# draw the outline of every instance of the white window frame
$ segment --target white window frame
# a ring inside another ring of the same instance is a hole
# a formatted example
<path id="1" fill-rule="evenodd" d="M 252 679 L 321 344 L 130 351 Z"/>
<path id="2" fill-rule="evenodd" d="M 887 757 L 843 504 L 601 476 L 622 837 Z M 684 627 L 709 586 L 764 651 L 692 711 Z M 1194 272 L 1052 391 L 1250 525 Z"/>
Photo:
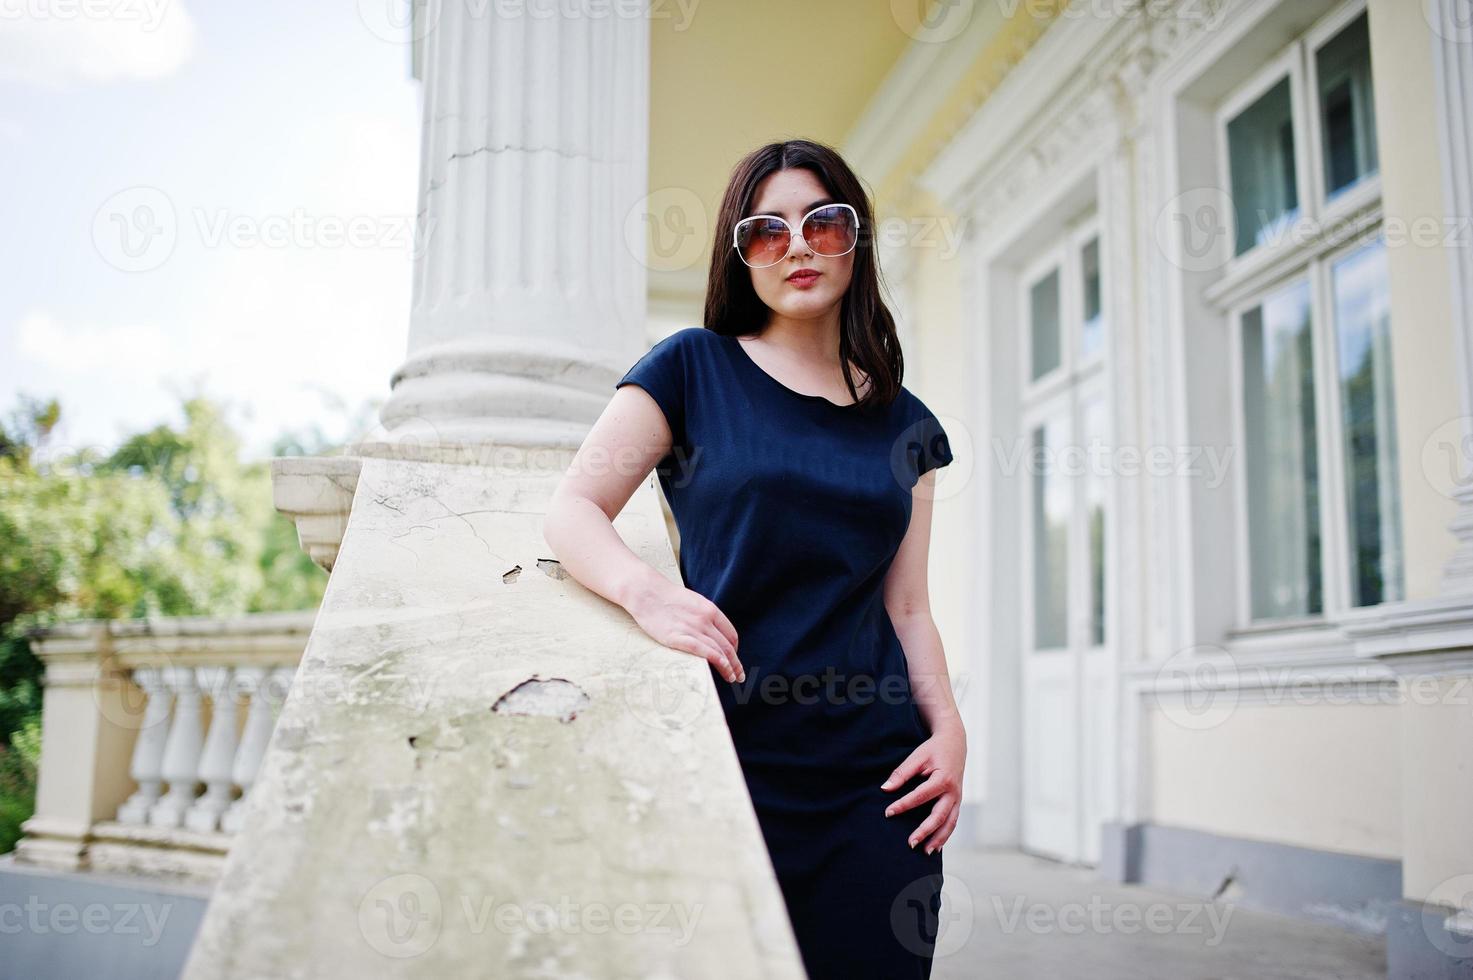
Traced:
<path id="1" fill-rule="evenodd" d="M 1352 0 L 1334 8 L 1230 93 L 1216 113 L 1217 165 L 1225 187 L 1231 188 L 1226 124 L 1288 75 L 1290 81 L 1300 222 L 1319 223 L 1318 233 L 1261 244 L 1225 262 L 1222 279 L 1207 290 L 1207 297 L 1225 310 L 1229 332 L 1233 444 L 1246 448 L 1242 335 L 1244 315 L 1287 286 L 1305 280 L 1309 291 L 1320 534 L 1321 610 L 1306 614 L 1253 619 L 1246 464 L 1235 468 L 1237 633 L 1275 631 L 1336 621 L 1352 608 L 1353 589 L 1345 482 L 1346 466 L 1332 275 L 1334 264 L 1368 244 L 1382 231 L 1380 170 L 1347 189 L 1332 203 L 1327 203 L 1316 60 L 1318 50 L 1366 10 L 1366 0 Z M 1229 214 L 1225 246 L 1230 256 L 1237 246 L 1236 214 Z"/>
<path id="2" fill-rule="evenodd" d="M 1016 302 L 1023 328 L 1021 332 L 1019 375 L 1023 406 L 1028 406 L 1047 399 L 1085 374 L 1102 370 L 1110 343 L 1109 284 L 1105 271 L 1107 258 L 1102 223 L 1098 213 L 1091 212 L 1088 216 L 1070 223 L 1057 239 L 1024 266 L 1018 279 Z M 1056 269 L 1060 280 L 1060 363 L 1036 379 L 1032 377 L 1033 345 L 1033 326 L 1031 318 L 1031 290 Z M 1082 249 L 1092 238 L 1097 238 L 1101 265 L 1101 310 L 1103 336 L 1099 350 L 1086 358 L 1079 353 L 1083 324 Z"/>
<path id="3" fill-rule="evenodd" d="M 1379 211 L 1382 194 L 1380 168 L 1330 202 L 1326 200 L 1323 136 L 1318 103 L 1317 53 L 1321 47 L 1367 10 L 1367 0 L 1350 0 L 1333 9 L 1267 61 L 1223 100 L 1214 118 L 1217 147 L 1216 167 L 1225 195 L 1231 195 L 1228 137 L 1228 123 L 1288 76 L 1295 141 L 1295 171 L 1300 213 L 1280 240 L 1257 245 L 1236 256 L 1237 216 L 1233 209 L 1224 216 L 1227 232 L 1221 239 L 1223 277 L 1209 292 L 1209 298 L 1220 303 L 1228 295 L 1239 294 L 1250 282 L 1256 286 L 1286 263 L 1303 262 L 1323 241 L 1344 239 L 1346 226 L 1362 220 L 1366 211 Z"/>

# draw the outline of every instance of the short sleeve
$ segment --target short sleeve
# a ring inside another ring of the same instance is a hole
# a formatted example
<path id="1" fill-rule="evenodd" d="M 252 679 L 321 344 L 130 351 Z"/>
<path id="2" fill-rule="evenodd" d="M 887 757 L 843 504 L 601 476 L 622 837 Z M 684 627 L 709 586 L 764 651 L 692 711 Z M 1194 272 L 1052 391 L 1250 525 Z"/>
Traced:
<path id="1" fill-rule="evenodd" d="M 672 434 L 674 444 L 683 443 L 685 437 L 686 365 L 683 330 L 661 339 L 634 364 L 614 386 L 616 390 L 626 384 L 636 384 L 650 394 L 663 412 Z"/>
<path id="2" fill-rule="evenodd" d="M 915 400 L 920 417 L 909 428 L 910 446 L 916 457 L 917 478 L 932 469 L 948 465 L 954 458 L 946 431 L 934 413 L 918 399 Z"/>

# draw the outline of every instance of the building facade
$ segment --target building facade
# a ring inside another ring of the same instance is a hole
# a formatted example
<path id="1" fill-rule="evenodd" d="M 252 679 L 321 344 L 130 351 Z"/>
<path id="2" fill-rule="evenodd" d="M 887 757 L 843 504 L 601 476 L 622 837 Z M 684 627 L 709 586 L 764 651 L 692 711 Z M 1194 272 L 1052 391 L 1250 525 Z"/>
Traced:
<path id="1" fill-rule="evenodd" d="M 1144 880 L 1387 933 L 1394 972 L 1427 954 L 1441 971 L 1467 966 L 1473 858 L 1472 596 L 1466 573 L 1469 371 L 1469 6 L 1392 0 L 1185 0 L 1179 3 L 1068 6 L 960 28 L 943 46 L 922 37 L 899 62 L 846 143 L 914 233 L 886 262 L 898 276 L 917 382 L 971 463 L 943 475 L 936 527 L 967 528 L 938 542 L 933 574 L 953 671 L 968 711 L 970 831 L 979 844 L 1015 845 L 1127 880 Z M 920 231 L 931 218 L 961 230 L 955 256 Z M 970 42 L 966 69 L 947 50 Z"/>

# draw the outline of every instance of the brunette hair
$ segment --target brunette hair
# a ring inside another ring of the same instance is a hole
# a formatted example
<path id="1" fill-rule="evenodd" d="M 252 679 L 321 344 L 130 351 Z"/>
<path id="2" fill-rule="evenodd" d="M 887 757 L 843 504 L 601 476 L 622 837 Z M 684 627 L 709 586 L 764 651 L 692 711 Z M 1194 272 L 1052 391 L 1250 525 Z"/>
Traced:
<path id="1" fill-rule="evenodd" d="M 768 174 L 795 167 L 811 171 L 835 201 L 852 205 L 860 219 L 851 282 L 841 302 L 839 350 L 846 385 L 861 409 L 890 404 L 899 393 L 903 372 L 903 358 L 892 315 L 880 296 L 878 269 L 873 246 L 873 207 L 856 174 L 835 150 L 805 138 L 767 144 L 747 154 L 734 168 L 717 214 L 714 243 L 704 309 L 704 327 L 724 335 L 748 334 L 765 327 L 770 311 L 753 289 L 749 270 L 732 246 L 735 225 L 751 211 L 757 186 Z M 860 399 L 850 369 L 851 359 L 871 380 L 870 390 Z"/>

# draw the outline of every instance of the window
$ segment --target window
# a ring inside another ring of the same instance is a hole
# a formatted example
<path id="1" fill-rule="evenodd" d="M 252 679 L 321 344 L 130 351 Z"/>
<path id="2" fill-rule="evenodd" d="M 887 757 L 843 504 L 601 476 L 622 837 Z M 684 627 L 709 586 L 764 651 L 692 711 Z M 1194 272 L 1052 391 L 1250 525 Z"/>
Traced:
<path id="1" fill-rule="evenodd" d="M 1315 56 L 1323 147 L 1324 175 L 1328 196 L 1332 198 L 1378 171 L 1375 122 L 1372 95 L 1368 17 L 1363 11 L 1353 22 L 1317 51 Z"/>
<path id="2" fill-rule="evenodd" d="M 1099 228 L 1092 218 L 1078 225 L 1025 272 L 1023 306 L 1027 319 L 1026 380 L 1029 387 L 1040 388 L 1098 359 L 1104 351 L 1106 336 Z"/>
<path id="3" fill-rule="evenodd" d="M 1391 376 L 1390 325 L 1385 245 L 1379 240 L 1354 251 L 1333 264 L 1331 271 L 1334 321 L 1338 348 L 1342 437 L 1344 444 L 1352 605 L 1368 605 L 1403 597 L 1399 485 L 1396 472 L 1397 452 Z"/>
<path id="4" fill-rule="evenodd" d="M 1254 618 L 1311 614 L 1322 612 L 1319 492 L 1309 289 L 1306 282 L 1300 282 L 1268 297 L 1243 314 L 1241 327 L 1244 448 L 1250 558 L 1251 610 Z"/>
<path id="5" fill-rule="evenodd" d="M 1030 380 L 1037 380 L 1057 369 L 1061 363 L 1060 324 L 1061 319 L 1059 271 L 1054 268 L 1031 287 L 1029 297 L 1029 311 L 1032 359 Z"/>
<path id="6" fill-rule="evenodd" d="M 1236 254 L 1240 255 L 1282 233 L 1299 214 L 1295 145 L 1292 120 L 1290 79 L 1286 77 L 1228 123 L 1230 174 L 1236 234 Z"/>
<path id="7" fill-rule="evenodd" d="M 1020 271 L 1017 304 L 1023 323 L 1021 432 L 1025 433 L 1030 457 L 1035 463 L 1027 493 L 1025 518 L 1031 559 L 1032 645 L 1039 652 L 1104 647 L 1110 626 L 1107 620 L 1107 581 L 1108 475 L 1098 454 L 1108 452 L 1109 422 L 1104 380 L 1108 333 L 1101 233 L 1098 219 L 1091 214 L 1073 222 L 1061 222 L 1035 258 Z"/>
<path id="8" fill-rule="evenodd" d="M 1218 113 L 1225 186 L 1232 188 L 1233 261 L 1215 292 L 1231 297 L 1244 536 L 1240 548 L 1244 621 L 1257 622 L 1317 616 L 1402 598 L 1403 572 L 1386 248 L 1379 229 L 1381 219 L 1368 29 L 1363 2 L 1344 4 L 1225 100 Z M 1333 227 L 1345 217 L 1355 234 Z"/>

